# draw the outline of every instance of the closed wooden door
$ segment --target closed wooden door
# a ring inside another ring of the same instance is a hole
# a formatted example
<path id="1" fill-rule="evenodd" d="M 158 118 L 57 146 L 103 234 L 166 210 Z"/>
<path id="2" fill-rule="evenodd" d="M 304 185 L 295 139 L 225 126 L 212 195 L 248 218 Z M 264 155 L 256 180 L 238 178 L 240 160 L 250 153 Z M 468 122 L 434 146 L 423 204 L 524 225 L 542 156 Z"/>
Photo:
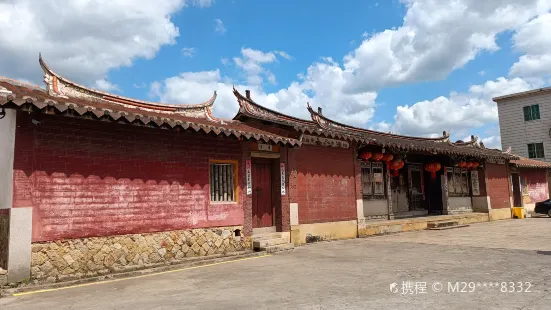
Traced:
<path id="1" fill-rule="evenodd" d="M 271 162 L 267 160 L 262 160 L 253 160 L 252 165 L 252 185 L 253 191 L 252 195 L 253 209 L 253 221 L 252 219 L 253 228 L 266 227 L 273 226 L 272 190 L 272 185 Z"/>

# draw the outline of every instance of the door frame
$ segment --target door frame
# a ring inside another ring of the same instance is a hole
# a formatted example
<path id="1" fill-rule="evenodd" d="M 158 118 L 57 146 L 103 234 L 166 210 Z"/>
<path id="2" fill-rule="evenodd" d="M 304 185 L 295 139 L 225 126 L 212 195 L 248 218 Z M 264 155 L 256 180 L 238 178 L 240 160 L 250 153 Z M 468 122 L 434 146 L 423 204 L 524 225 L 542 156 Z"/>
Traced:
<path id="1" fill-rule="evenodd" d="M 277 226 L 276 223 L 277 210 L 276 205 L 277 199 L 276 195 L 281 194 L 274 190 L 276 177 L 275 173 L 279 173 L 273 168 L 276 166 L 276 162 L 279 166 L 279 161 L 277 158 L 269 157 L 263 157 L 251 156 L 251 164 L 254 168 L 255 163 L 266 163 L 269 165 L 270 173 L 270 182 L 271 200 L 270 204 L 271 208 L 272 225 L 266 227 L 273 227 Z M 253 196 L 254 194 L 254 185 L 253 181 L 255 177 L 254 174 L 255 169 L 251 167 L 251 184 L 253 188 Z M 251 199 L 252 205 L 252 210 L 251 217 L 254 218 L 255 210 L 254 199 L 255 201 L 254 195 Z M 253 227 L 257 224 L 252 223 L 253 229 L 263 228 L 265 227 Z"/>

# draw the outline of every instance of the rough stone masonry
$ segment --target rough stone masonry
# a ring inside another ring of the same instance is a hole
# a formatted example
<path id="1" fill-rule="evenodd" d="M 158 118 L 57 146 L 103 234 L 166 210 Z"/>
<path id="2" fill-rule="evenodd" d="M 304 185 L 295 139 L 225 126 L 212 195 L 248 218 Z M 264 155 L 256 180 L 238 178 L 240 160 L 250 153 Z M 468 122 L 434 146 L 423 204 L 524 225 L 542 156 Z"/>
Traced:
<path id="1" fill-rule="evenodd" d="M 251 244 L 248 238 L 238 236 L 242 230 L 241 226 L 231 227 L 185 230 L 140 234 L 72 239 L 41 243 L 33 243 L 32 248 L 31 278 L 34 280 L 51 282 L 64 281 L 116 272 L 121 272 L 150 267 L 180 260 L 190 257 L 205 256 L 215 254 L 222 254 L 249 249 Z"/>

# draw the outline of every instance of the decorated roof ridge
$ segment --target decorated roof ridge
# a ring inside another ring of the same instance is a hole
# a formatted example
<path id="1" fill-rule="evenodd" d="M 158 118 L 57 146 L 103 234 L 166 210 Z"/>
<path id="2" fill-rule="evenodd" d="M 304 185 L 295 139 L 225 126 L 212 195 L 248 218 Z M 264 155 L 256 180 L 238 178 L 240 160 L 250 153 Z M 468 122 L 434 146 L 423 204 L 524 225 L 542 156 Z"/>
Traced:
<path id="1" fill-rule="evenodd" d="M 200 119 L 186 116 L 179 113 L 168 114 L 153 110 L 146 110 L 131 106 L 123 105 L 117 105 L 105 100 L 95 100 L 88 98 L 68 98 L 56 97 L 49 94 L 42 88 L 27 83 L 5 78 L 0 78 L 0 113 L 6 109 L 13 109 L 31 113 L 38 113 L 52 115 L 58 115 L 73 118 L 77 117 L 87 120 L 92 120 L 168 130 L 191 130 L 208 134 L 212 133 L 219 136 L 228 137 L 232 136 L 238 139 L 250 139 L 260 141 L 293 146 L 299 146 L 303 143 L 297 139 L 282 136 L 249 126 L 238 121 L 217 122 L 204 118 Z"/>
<path id="2" fill-rule="evenodd" d="M 516 160 L 511 160 L 510 163 L 518 167 L 523 168 L 544 168 L 551 169 L 551 164 L 543 161 L 528 158 L 517 155 L 516 156 L 520 159 Z"/>
<path id="3" fill-rule="evenodd" d="M 478 136 L 473 135 L 471 135 L 470 139 L 472 140 L 468 141 L 465 141 L 459 140 L 453 143 L 453 145 L 458 146 L 466 146 L 473 147 L 484 148 L 483 144 L 481 145 L 479 144 L 478 139 L 479 139 Z"/>
<path id="4" fill-rule="evenodd" d="M 388 133 L 385 133 L 377 131 L 360 128 L 348 125 L 332 120 L 328 118 L 323 115 L 321 107 L 319 107 L 317 112 L 313 110 L 311 106 L 307 102 L 307 108 L 310 113 L 312 120 L 324 129 L 329 130 L 354 131 L 352 132 L 374 135 L 387 137 L 392 138 L 396 138 L 412 140 L 419 141 L 428 141 L 437 142 L 450 143 L 450 133 L 446 131 L 443 132 L 443 136 L 434 138 L 419 137 L 400 135 Z"/>
<path id="5" fill-rule="evenodd" d="M 212 115 L 211 109 L 217 97 L 217 92 L 214 91 L 212 97 L 200 104 L 175 104 L 157 103 L 130 98 L 109 93 L 89 88 L 76 83 L 52 71 L 39 53 L 39 62 L 45 74 L 44 81 L 47 87 L 46 89 L 49 94 L 56 97 L 67 98 L 88 98 L 106 100 L 116 104 L 132 106 L 142 109 L 152 110 L 163 113 L 177 113 L 192 117 L 201 117 L 208 118 L 212 120 L 216 120 Z"/>
<path id="6" fill-rule="evenodd" d="M 246 114 L 250 116 L 262 118 L 267 118 L 273 121 L 277 121 L 278 119 L 303 125 L 314 125 L 314 122 L 295 117 L 281 113 L 265 107 L 255 102 L 250 96 L 250 91 L 246 89 L 246 96 L 244 96 L 233 86 L 233 92 L 237 99 L 240 107 L 239 112 Z"/>

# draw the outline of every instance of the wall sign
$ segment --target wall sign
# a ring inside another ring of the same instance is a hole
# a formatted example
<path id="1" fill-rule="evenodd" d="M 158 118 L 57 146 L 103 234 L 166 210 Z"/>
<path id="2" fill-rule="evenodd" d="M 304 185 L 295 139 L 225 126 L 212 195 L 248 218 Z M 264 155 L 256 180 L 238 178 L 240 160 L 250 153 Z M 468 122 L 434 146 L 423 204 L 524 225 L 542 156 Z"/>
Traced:
<path id="1" fill-rule="evenodd" d="M 302 142 L 305 144 L 321 146 L 327 147 L 344 148 L 349 148 L 349 143 L 345 141 L 327 138 L 319 137 L 320 136 L 303 135 Z"/>
<path id="2" fill-rule="evenodd" d="M 505 164 L 505 159 L 499 158 L 487 158 L 486 161 L 487 163 L 498 164 Z"/>
<path id="3" fill-rule="evenodd" d="M 263 144 L 259 143 L 258 146 L 258 150 L 261 151 L 273 151 L 273 149 L 272 145 L 268 144 Z"/>
<path id="4" fill-rule="evenodd" d="M 286 195 L 285 182 L 285 163 L 280 163 L 281 185 L 281 195 L 284 196 Z"/>
<path id="5" fill-rule="evenodd" d="M 252 193 L 252 187 L 251 168 L 251 160 L 246 160 L 246 193 L 247 195 L 251 195 Z"/>
<path id="6" fill-rule="evenodd" d="M 479 182 L 479 178 L 478 171 L 476 170 L 472 170 L 471 173 L 471 178 L 472 192 L 473 196 L 477 196 L 480 195 Z"/>

